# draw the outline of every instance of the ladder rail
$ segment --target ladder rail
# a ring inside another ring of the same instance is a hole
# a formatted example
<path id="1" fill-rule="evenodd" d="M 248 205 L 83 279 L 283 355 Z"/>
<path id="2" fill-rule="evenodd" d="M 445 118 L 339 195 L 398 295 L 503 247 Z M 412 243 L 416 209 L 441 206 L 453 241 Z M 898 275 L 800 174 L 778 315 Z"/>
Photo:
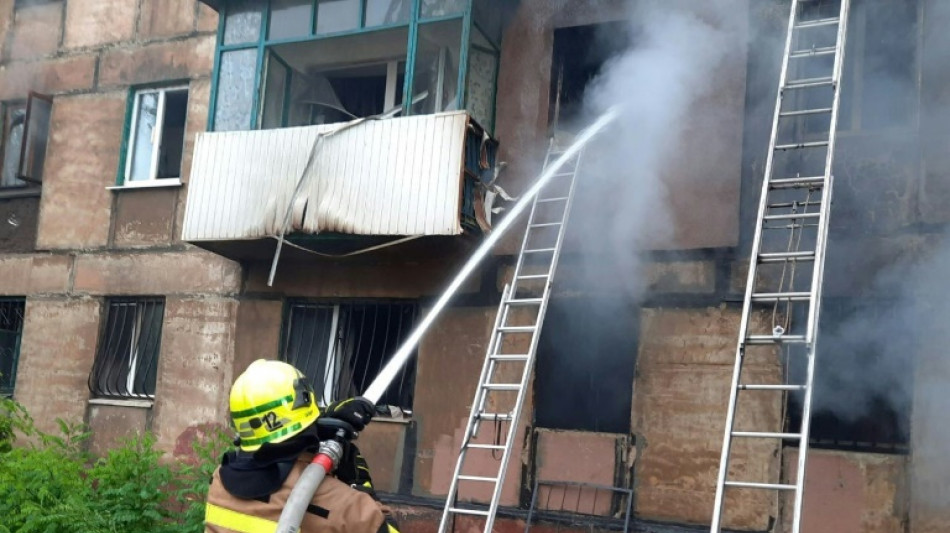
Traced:
<path id="1" fill-rule="evenodd" d="M 813 294 L 809 312 L 810 320 L 807 326 L 806 339 L 810 341 L 806 374 L 806 388 L 803 402 L 801 427 L 800 431 L 802 438 L 799 444 L 798 462 L 796 476 L 796 491 L 793 512 L 793 521 L 792 532 L 797 533 L 801 531 L 804 495 L 804 486 L 807 464 L 807 454 L 810 432 L 814 378 L 817 350 L 818 328 L 827 243 L 830 224 L 830 209 L 833 190 L 833 167 L 840 107 L 840 87 L 842 82 L 844 57 L 847 44 L 847 33 L 850 9 L 850 0 L 842 0 L 840 8 L 837 41 L 838 52 L 836 55 L 833 76 L 836 82 L 829 128 L 830 132 L 828 150 L 826 155 L 825 170 L 826 187 L 823 192 L 823 199 L 815 250 L 816 258 L 811 289 Z"/>
<path id="2" fill-rule="evenodd" d="M 519 254 L 513 274 L 511 285 L 511 295 L 516 298 L 518 290 L 518 281 L 524 262 L 524 255 L 523 251 L 527 248 L 531 233 L 532 225 L 536 215 L 537 211 L 538 200 L 541 194 L 540 190 L 532 202 L 531 209 L 528 217 L 526 221 L 526 228 L 519 251 Z M 553 136 L 550 140 L 542 169 L 547 169 L 551 161 L 551 156 L 554 146 L 554 139 Z"/>
<path id="3" fill-rule="evenodd" d="M 763 230 L 760 222 L 767 212 L 769 184 L 772 175 L 775 153 L 775 148 L 784 92 L 797 16 L 798 0 L 792 0 L 791 5 L 786 40 L 778 86 L 772 124 L 772 133 L 769 144 L 756 222 L 756 227 L 752 243 L 750 267 L 748 272 L 734 366 L 724 434 L 711 529 L 711 533 L 719 533 L 721 529 L 722 513 L 724 500 L 725 482 L 728 474 L 732 439 L 732 430 L 734 423 L 738 396 L 736 392 L 741 380 L 742 364 L 745 353 L 745 344 L 758 263 L 757 258 L 760 251 Z"/>
<path id="4" fill-rule="evenodd" d="M 529 357 L 524 366 L 520 388 L 512 413 L 512 419 L 509 425 L 505 448 L 501 459 L 499 475 L 492 498 L 485 526 L 484 533 L 491 533 L 506 475 L 508 462 L 512 453 L 514 439 L 518 432 L 517 424 L 519 420 L 527 390 L 527 384 L 530 379 L 536 357 L 537 349 L 547 308 L 550 301 L 551 283 L 556 272 L 570 214 L 573 202 L 577 178 L 577 173 L 580 168 L 583 151 L 579 151 L 574 158 L 573 174 L 562 216 L 554 251 L 536 321 L 536 329 L 532 336 L 531 343 L 528 352 Z M 529 227 L 525 237 L 520 255 L 523 256 L 528 242 Z M 529 225 L 533 221 L 529 218 Z"/>

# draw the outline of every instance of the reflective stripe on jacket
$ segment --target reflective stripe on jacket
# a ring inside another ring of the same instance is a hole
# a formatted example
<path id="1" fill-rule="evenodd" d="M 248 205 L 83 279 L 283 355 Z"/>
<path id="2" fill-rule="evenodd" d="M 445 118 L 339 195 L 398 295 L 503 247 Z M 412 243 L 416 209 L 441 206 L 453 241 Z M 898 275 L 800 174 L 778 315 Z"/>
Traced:
<path id="1" fill-rule="evenodd" d="M 387 509 L 369 495 L 353 488 L 332 477 L 327 477 L 320 485 L 302 522 L 300 533 L 399 533 L 386 520 Z M 309 456 L 299 458 L 280 489 L 264 500 L 249 500 L 238 498 L 227 492 L 221 481 L 218 469 L 214 474 L 208 494 L 205 521 L 205 533 L 274 533 L 284 505 L 300 475 L 309 462 Z"/>

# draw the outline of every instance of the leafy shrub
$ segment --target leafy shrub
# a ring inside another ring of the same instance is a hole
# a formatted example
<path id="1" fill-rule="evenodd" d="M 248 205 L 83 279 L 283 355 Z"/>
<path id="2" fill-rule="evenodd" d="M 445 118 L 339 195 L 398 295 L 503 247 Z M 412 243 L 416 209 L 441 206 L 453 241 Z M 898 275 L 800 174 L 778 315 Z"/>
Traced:
<path id="1" fill-rule="evenodd" d="M 221 427 L 214 427 L 193 442 L 194 458 L 187 461 L 165 461 L 162 451 L 155 449 L 155 437 L 148 433 L 127 438 L 103 457 L 93 460 L 83 449 L 90 435 L 85 426 L 57 420 L 59 432 L 51 435 L 38 430 L 24 407 L 10 399 L 1 399 L 0 404 L 0 533 L 113 533 L 118 532 L 203 533 L 204 503 L 210 479 L 221 455 L 230 445 L 227 433 Z"/>

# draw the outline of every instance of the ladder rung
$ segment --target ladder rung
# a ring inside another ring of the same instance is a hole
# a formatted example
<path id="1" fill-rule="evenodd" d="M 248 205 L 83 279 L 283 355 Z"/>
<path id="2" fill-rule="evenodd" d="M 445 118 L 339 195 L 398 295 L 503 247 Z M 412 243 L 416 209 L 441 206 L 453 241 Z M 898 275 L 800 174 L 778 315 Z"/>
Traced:
<path id="1" fill-rule="evenodd" d="M 512 384 L 492 383 L 488 383 L 481 386 L 484 388 L 489 390 L 510 391 L 517 391 L 521 389 L 521 384 Z"/>
<path id="2" fill-rule="evenodd" d="M 780 202 L 766 205 L 768 209 L 779 209 L 796 207 L 813 206 L 821 205 L 822 202 L 819 200 L 812 200 L 814 201 Z"/>
<path id="3" fill-rule="evenodd" d="M 562 173 L 557 173 L 552 175 L 551 178 L 562 177 L 570 176 L 574 175 L 574 172 L 560 172 Z"/>
<path id="4" fill-rule="evenodd" d="M 464 514 L 480 516 L 489 516 L 491 512 L 482 510 L 468 509 L 464 509 L 460 508 L 450 507 L 449 511 L 456 514 Z"/>
<path id="5" fill-rule="evenodd" d="M 812 293 L 806 292 L 786 292 L 784 293 L 754 293 L 751 297 L 753 302 L 761 303 L 765 302 L 788 301 L 806 301 L 810 299 Z"/>
<path id="6" fill-rule="evenodd" d="M 542 223 L 532 224 L 531 223 L 530 228 L 539 228 L 548 227 L 561 226 L 563 222 L 548 222 L 546 223 Z"/>
<path id="7" fill-rule="evenodd" d="M 787 84 L 782 89 L 800 89 L 811 88 L 834 85 L 834 79 L 831 77 L 822 77 L 818 78 L 805 78 L 785 83 Z"/>
<path id="8" fill-rule="evenodd" d="M 727 481 L 723 484 L 728 487 L 741 488 L 763 489 L 770 490 L 796 490 L 797 486 L 788 484 L 776 484 L 752 482 L 731 481 Z"/>
<path id="9" fill-rule="evenodd" d="M 760 263 L 771 263 L 789 261 L 813 261 L 815 258 L 815 251 L 797 251 L 793 252 L 775 252 L 761 253 L 757 256 Z"/>
<path id="10" fill-rule="evenodd" d="M 536 331 L 537 326 L 534 325 L 530 326 L 502 326 L 498 327 L 498 331 L 509 333 L 530 333 Z"/>
<path id="11" fill-rule="evenodd" d="M 808 148 L 829 146 L 829 141 L 814 141 L 812 142 L 806 142 L 789 144 L 779 145 L 775 145 L 775 150 L 786 150 Z"/>
<path id="12" fill-rule="evenodd" d="M 777 336 L 771 335 L 749 335 L 746 339 L 746 343 L 752 345 L 763 345 L 783 343 L 785 344 L 798 343 L 805 343 L 805 335 L 781 335 Z"/>
<path id="13" fill-rule="evenodd" d="M 822 26 L 835 25 L 840 21 L 839 17 L 833 17 L 831 18 L 817 19 L 798 23 L 795 26 L 796 29 L 802 29 L 815 27 Z"/>
<path id="14" fill-rule="evenodd" d="M 524 298 L 520 299 L 509 299 L 506 303 L 509 305 L 516 306 L 539 305 L 544 302 L 542 298 Z"/>
<path id="15" fill-rule="evenodd" d="M 524 354 L 498 354 L 490 356 L 492 360 L 499 361 L 524 361 L 528 360 L 529 356 Z"/>
<path id="16" fill-rule="evenodd" d="M 511 414 L 491 413 L 478 413 L 478 418 L 482 420 L 497 421 L 509 421 L 513 418 Z"/>
<path id="17" fill-rule="evenodd" d="M 472 481 L 483 482 L 496 483 L 498 478 L 487 477 L 481 476 L 463 475 L 459 475 L 458 478 L 459 480 Z"/>
<path id="18" fill-rule="evenodd" d="M 785 439 L 800 439 L 801 435 L 797 433 L 764 432 L 734 431 L 733 431 L 731 436 L 746 438 L 762 438 Z"/>
<path id="19" fill-rule="evenodd" d="M 479 444 L 468 444 L 467 447 L 474 449 L 497 450 L 504 450 L 506 445 L 501 445 Z"/>
<path id="20" fill-rule="evenodd" d="M 811 218 L 816 218 L 820 216 L 820 212 L 813 212 L 811 213 L 793 213 L 787 214 L 769 215 L 764 216 L 764 221 L 779 220 L 802 219 Z"/>
<path id="21" fill-rule="evenodd" d="M 833 46 L 826 47 L 819 47 L 810 49 L 796 50 L 789 55 L 791 59 L 799 58 L 814 57 L 818 56 L 831 55 L 835 54 L 837 48 Z"/>
<path id="22" fill-rule="evenodd" d="M 549 248 L 529 249 L 527 249 L 522 252 L 526 254 L 541 253 L 549 253 L 553 252 L 557 249 L 553 247 Z"/>
<path id="23" fill-rule="evenodd" d="M 806 387 L 803 385 L 794 385 L 762 384 L 740 384 L 738 388 L 741 390 L 760 391 L 803 391 Z"/>
<path id="24" fill-rule="evenodd" d="M 546 279 L 549 278 L 549 274 L 534 274 L 530 275 L 523 275 L 516 277 L 518 278 L 515 279 L 520 280 Z"/>
<path id="25" fill-rule="evenodd" d="M 822 176 L 818 176 L 814 177 L 790 178 L 773 179 L 769 181 L 772 188 L 795 188 L 812 187 L 816 185 L 824 185 L 825 178 Z"/>
<path id="26" fill-rule="evenodd" d="M 545 203 L 563 201 L 565 201 L 569 198 L 565 196 L 565 197 L 540 198 L 539 198 L 535 201 L 538 203 Z"/>
<path id="27" fill-rule="evenodd" d="M 833 111 L 833 108 L 814 108 L 816 109 L 811 109 L 791 111 L 780 112 L 780 117 L 789 117 L 811 115 L 821 114 L 825 113 L 829 113 Z"/>

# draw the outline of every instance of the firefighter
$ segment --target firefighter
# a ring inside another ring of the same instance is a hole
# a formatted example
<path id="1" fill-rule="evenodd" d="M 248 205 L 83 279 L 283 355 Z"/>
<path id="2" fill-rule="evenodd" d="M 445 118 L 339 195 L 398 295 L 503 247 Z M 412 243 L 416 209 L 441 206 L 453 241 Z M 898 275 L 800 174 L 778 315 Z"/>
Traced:
<path id="1" fill-rule="evenodd" d="M 306 377 L 294 367 L 284 362 L 260 359 L 254 362 L 235 380 L 230 393 L 231 418 L 238 433 L 238 450 L 226 454 L 213 475 L 206 505 L 205 533 L 274 533 L 283 507 L 297 480 L 316 452 L 320 441 L 317 420 L 321 413 Z M 321 483 L 302 521 L 300 533 L 399 533 L 387 509 L 376 498 L 368 468 L 354 444 L 346 443 L 344 454 L 335 472 Z M 332 403 L 321 415 L 346 421 L 357 431 L 361 431 L 372 417 L 376 407 L 369 401 L 359 397 Z"/>

